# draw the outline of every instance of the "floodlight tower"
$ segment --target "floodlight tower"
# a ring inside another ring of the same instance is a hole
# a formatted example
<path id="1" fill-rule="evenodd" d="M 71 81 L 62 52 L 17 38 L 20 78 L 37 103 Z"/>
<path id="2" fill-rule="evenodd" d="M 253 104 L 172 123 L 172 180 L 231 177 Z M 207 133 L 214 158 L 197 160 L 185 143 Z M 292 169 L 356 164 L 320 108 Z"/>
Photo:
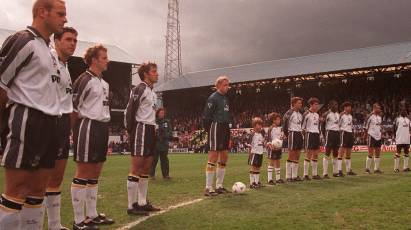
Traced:
<path id="1" fill-rule="evenodd" d="M 166 40 L 166 48 L 165 63 L 164 80 L 167 81 L 178 78 L 182 76 L 182 72 L 181 49 L 180 31 L 179 10 L 179 0 L 169 0 L 168 5 L 167 29 Z"/>

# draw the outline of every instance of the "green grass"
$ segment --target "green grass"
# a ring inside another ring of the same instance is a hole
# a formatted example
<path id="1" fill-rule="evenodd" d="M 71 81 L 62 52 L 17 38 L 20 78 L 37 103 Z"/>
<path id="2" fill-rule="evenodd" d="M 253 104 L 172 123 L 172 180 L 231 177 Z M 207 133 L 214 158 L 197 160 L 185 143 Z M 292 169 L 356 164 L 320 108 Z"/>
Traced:
<path id="1" fill-rule="evenodd" d="M 243 195 L 227 195 L 210 198 L 195 204 L 179 208 L 151 218 L 133 229 L 288 229 L 408 229 L 410 225 L 409 218 L 411 198 L 411 174 L 402 173 L 396 174 L 392 173 L 393 160 L 391 154 L 383 154 L 381 165 L 384 171 L 384 175 L 363 175 L 366 154 L 362 153 L 353 153 L 353 169 L 360 175 L 353 177 L 337 178 L 325 181 L 315 181 L 287 184 L 268 187 L 255 191 L 248 191 Z M 174 204 L 202 197 L 204 186 L 204 172 L 207 155 L 190 154 L 175 154 L 170 156 L 172 181 L 164 181 L 159 177 L 155 180 L 149 182 L 149 198 L 154 204 L 164 208 Z M 116 220 L 116 224 L 102 229 L 115 229 L 139 218 L 127 216 L 125 212 L 127 207 L 126 179 L 129 166 L 129 156 L 113 156 L 108 158 L 100 178 L 99 189 L 98 211 L 103 212 Z M 247 155 L 243 154 L 231 155 L 227 168 L 225 184 L 228 189 L 235 181 L 241 181 L 248 184 L 248 176 Z M 73 219 L 73 214 L 70 197 L 70 185 L 74 170 L 74 164 L 70 159 L 63 186 L 63 199 L 62 216 L 63 224 L 70 227 Z M 261 181 L 266 182 L 266 166 L 262 170 Z M 3 173 L 0 172 L 0 181 L 3 181 Z M 320 162 L 319 171 L 323 169 Z M 302 171 L 302 164 L 300 164 L 300 174 Z M 161 174 L 158 168 L 157 174 Z"/>

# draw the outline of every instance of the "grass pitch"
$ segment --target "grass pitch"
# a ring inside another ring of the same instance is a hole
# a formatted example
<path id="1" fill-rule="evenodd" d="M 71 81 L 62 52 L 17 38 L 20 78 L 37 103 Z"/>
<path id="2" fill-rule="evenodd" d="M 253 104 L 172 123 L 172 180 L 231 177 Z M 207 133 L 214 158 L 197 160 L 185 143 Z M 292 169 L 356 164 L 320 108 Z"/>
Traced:
<path id="1" fill-rule="evenodd" d="M 207 198 L 198 203 L 172 210 L 169 212 L 150 218 L 132 229 L 290 229 L 409 229 L 411 225 L 409 219 L 411 211 L 411 173 L 394 174 L 392 169 L 393 165 L 393 157 L 390 153 L 383 154 L 381 165 L 384 175 L 365 175 L 363 171 L 366 153 L 353 153 L 352 162 L 353 170 L 359 174 L 354 177 L 334 178 L 330 180 L 303 182 L 278 185 L 257 190 L 248 191 L 241 195 L 228 194 L 212 198 Z M 157 171 L 157 179 L 149 182 L 149 198 L 154 204 L 163 208 L 202 197 L 205 180 L 205 167 L 207 156 L 196 154 L 170 154 L 171 181 L 162 181 L 159 167 Z M 140 218 L 126 215 L 127 203 L 126 181 L 129 167 L 129 156 L 110 156 L 105 164 L 102 175 L 99 181 L 99 191 L 98 210 L 117 220 L 115 224 L 101 229 L 115 229 Z M 225 186 L 229 189 L 234 182 L 240 181 L 248 185 L 249 178 L 246 154 L 231 154 L 227 167 Z M 74 164 L 70 158 L 62 190 L 62 221 L 65 226 L 72 227 L 73 213 L 70 196 L 70 185 L 74 171 Z M 266 182 L 266 166 L 262 166 L 261 182 Z M 0 181 L 3 181 L 3 173 L 1 168 Z M 300 176 L 302 173 L 302 160 L 300 166 Z M 319 169 L 321 175 L 322 168 L 320 160 Z M 0 189 L 4 189 L 1 182 Z M 284 165 L 285 154 L 282 165 Z"/>

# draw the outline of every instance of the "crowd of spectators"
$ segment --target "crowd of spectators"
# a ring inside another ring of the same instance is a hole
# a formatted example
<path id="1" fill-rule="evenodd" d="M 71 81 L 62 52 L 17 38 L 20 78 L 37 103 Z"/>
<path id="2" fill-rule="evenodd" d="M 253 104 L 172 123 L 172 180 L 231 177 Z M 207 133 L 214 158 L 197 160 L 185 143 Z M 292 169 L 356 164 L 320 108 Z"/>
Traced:
<path id="1" fill-rule="evenodd" d="M 384 141 L 388 144 L 393 142 L 393 122 L 399 111 L 400 104 L 409 102 L 411 98 L 411 84 L 405 77 L 398 79 L 393 77 L 370 80 L 365 78 L 352 80 L 346 82 L 338 81 L 333 81 L 322 83 L 321 85 L 316 82 L 308 82 L 300 86 L 292 89 L 292 95 L 303 97 L 305 102 L 311 97 L 316 97 L 320 99 L 321 103 L 320 115 L 328 110 L 327 105 L 330 100 L 335 99 L 341 104 L 345 101 L 350 101 L 353 105 L 353 118 L 355 138 L 355 144 L 359 145 L 366 144 L 363 131 L 363 126 L 366 118 L 371 112 L 373 103 L 379 103 L 382 107 L 383 115 L 382 113 L 383 123 L 382 124 Z M 275 87 L 272 85 L 267 85 L 257 86 L 252 86 L 232 89 L 228 96 L 230 101 L 230 109 L 232 114 L 233 128 L 251 128 L 251 118 L 259 115 L 266 123 L 266 127 L 271 123 L 267 119 L 269 113 L 276 112 L 283 114 L 289 109 L 290 105 L 291 89 L 286 87 Z M 173 109 L 168 113 L 172 120 L 174 130 L 180 135 L 184 134 L 186 136 L 190 134 L 194 135 L 193 132 L 201 128 L 201 117 L 206 98 L 201 96 L 201 101 L 192 96 L 189 104 L 185 103 L 177 103 L 172 105 Z M 248 134 L 244 134 L 232 137 L 232 146 L 236 151 L 244 149 Z M 179 147 L 190 147 L 195 148 L 185 141 L 184 143 L 178 143 Z"/>
<path id="2" fill-rule="evenodd" d="M 298 96 L 303 98 L 305 102 L 311 97 L 319 97 L 321 104 L 320 115 L 328 110 L 327 105 L 330 100 L 337 100 L 340 104 L 349 100 L 353 105 L 353 120 L 356 146 L 366 144 L 363 131 L 363 125 L 366 118 L 372 109 L 372 104 L 378 102 L 382 107 L 383 112 L 382 117 L 383 139 L 388 144 L 393 143 L 393 122 L 399 111 L 400 104 L 409 102 L 411 98 L 411 82 L 404 77 L 399 79 L 395 78 L 382 78 L 371 80 L 367 78 L 351 80 L 344 82 L 340 80 L 319 83 L 315 82 L 306 82 L 296 87 L 287 86 L 259 85 L 254 84 L 231 89 L 228 95 L 230 102 L 230 109 L 232 116 L 232 128 L 237 129 L 251 128 L 251 119 L 257 115 L 265 121 L 265 126 L 269 126 L 268 115 L 272 112 L 283 114 L 290 108 L 290 96 Z M 201 152 L 205 151 L 206 136 L 202 130 L 202 114 L 207 97 L 212 92 L 208 89 L 192 91 L 186 94 L 182 93 L 178 94 L 176 98 L 168 97 L 166 103 L 167 112 L 172 124 L 174 137 L 170 147 L 175 148 L 187 148 L 192 151 Z M 249 132 L 242 131 L 233 133 L 231 141 L 232 152 L 240 152 L 245 150 Z M 113 117 L 110 128 L 110 135 L 126 136 L 122 122 L 122 116 Z M 110 147 L 119 152 L 123 149 L 127 149 L 127 138 L 123 138 L 123 141 L 110 143 Z M 127 103 L 123 99 L 120 104 Z"/>

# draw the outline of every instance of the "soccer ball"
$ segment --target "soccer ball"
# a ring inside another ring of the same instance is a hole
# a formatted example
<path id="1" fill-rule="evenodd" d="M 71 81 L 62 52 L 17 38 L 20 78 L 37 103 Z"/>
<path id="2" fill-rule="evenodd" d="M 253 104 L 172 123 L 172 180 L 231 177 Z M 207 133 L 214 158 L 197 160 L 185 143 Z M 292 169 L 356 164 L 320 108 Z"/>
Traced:
<path id="1" fill-rule="evenodd" d="M 246 185 L 244 183 L 240 182 L 236 182 L 232 187 L 232 192 L 234 193 L 241 194 L 239 193 L 244 193 L 246 189 Z"/>
<path id="2" fill-rule="evenodd" d="M 271 143 L 274 149 L 281 149 L 282 147 L 283 141 L 279 139 L 274 139 Z"/>

